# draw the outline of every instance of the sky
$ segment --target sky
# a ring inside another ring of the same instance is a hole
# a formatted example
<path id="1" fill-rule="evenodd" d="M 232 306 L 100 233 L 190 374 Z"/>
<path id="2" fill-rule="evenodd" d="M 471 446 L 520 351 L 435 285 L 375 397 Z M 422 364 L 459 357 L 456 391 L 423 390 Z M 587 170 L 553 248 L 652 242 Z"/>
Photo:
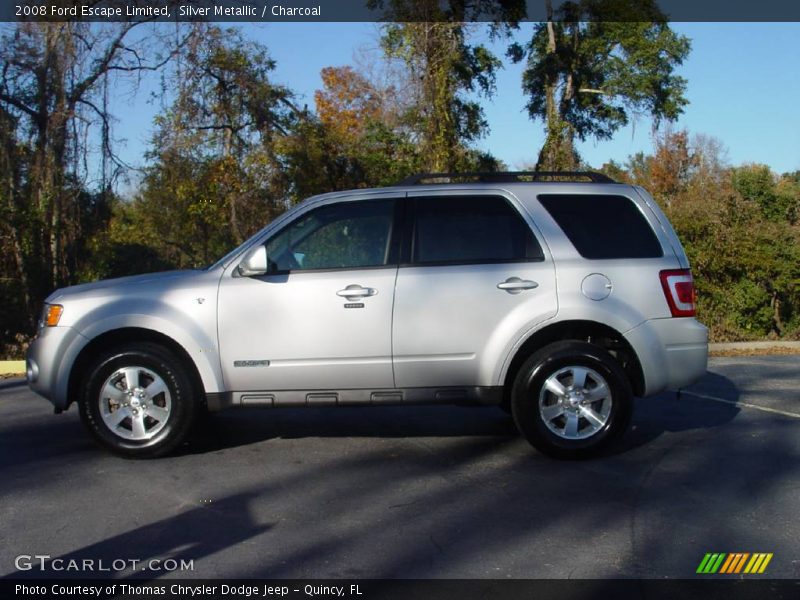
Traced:
<path id="1" fill-rule="evenodd" d="M 672 29 L 692 39 L 692 52 L 677 72 L 688 80 L 687 97 L 690 103 L 673 127 L 716 137 L 726 149 L 729 164 L 765 163 L 778 173 L 800 169 L 800 23 L 672 23 Z M 378 56 L 378 25 L 371 23 L 261 23 L 242 25 L 247 36 L 265 45 L 277 65 L 271 79 L 299 93 L 299 103 L 314 108 L 313 92 L 321 87 L 320 70 L 327 66 L 352 65 L 365 55 Z M 504 68 L 498 73 L 496 94 L 490 99 L 481 99 L 490 131 L 477 145 L 505 162 L 511 170 L 533 164 L 544 138 L 543 123 L 528 118 L 521 86 L 522 67 L 504 59 Z M 114 136 L 125 141 L 119 155 L 130 164 L 140 166 L 152 134 L 152 120 L 158 107 L 144 101 L 150 84 L 146 82 L 135 98 L 127 94 L 116 98 L 112 107 L 118 118 Z M 632 153 L 652 151 L 652 126 L 648 118 L 642 118 L 617 132 L 611 140 L 588 140 L 577 145 L 582 158 L 595 168 L 612 159 L 623 164 Z M 532 24 L 523 24 L 517 37 L 523 42 L 530 36 Z M 497 55 L 503 56 L 507 42 L 491 46 Z"/>

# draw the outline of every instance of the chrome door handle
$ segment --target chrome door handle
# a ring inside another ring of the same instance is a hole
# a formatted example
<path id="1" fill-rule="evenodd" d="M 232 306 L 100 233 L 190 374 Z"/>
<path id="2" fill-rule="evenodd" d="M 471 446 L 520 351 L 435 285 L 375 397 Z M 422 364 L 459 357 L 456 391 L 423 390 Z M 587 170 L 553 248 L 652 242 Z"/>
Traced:
<path id="1" fill-rule="evenodd" d="M 523 280 L 517 277 L 510 277 L 505 281 L 497 284 L 497 288 L 506 291 L 511 294 L 518 294 L 525 290 L 537 288 L 539 283 L 529 280 Z"/>
<path id="2" fill-rule="evenodd" d="M 347 299 L 354 298 L 360 298 L 373 296 L 377 294 L 377 290 L 370 288 L 365 288 L 356 284 L 350 284 L 345 289 L 335 292 L 339 296 Z"/>

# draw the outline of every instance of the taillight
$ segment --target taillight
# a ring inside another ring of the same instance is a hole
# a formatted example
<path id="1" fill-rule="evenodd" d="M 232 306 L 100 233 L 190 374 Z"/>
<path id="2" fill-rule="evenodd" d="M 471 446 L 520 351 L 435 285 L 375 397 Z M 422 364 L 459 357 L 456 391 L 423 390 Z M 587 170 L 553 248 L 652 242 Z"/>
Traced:
<path id="1" fill-rule="evenodd" d="M 690 269 L 681 269 L 677 270 L 664 270 L 659 273 L 661 283 L 665 296 L 673 317 L 686 317 L 695 316 L 696 312 L 696 294 L 692 275 Z"/>

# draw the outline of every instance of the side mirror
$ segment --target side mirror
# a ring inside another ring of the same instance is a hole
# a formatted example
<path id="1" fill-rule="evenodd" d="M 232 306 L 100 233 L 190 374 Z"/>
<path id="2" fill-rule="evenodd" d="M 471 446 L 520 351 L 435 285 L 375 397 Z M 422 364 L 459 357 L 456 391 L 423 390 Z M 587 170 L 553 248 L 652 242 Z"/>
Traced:
<path id="1" fill-rule="evenodd" d="M 264 245 L 259 245 L 249 251 L 238 265 L 237 270 L 238 275 L 244 277 L 248 277 L 264 275 L 268 272 L 268 261 L 266 249 Z"/>

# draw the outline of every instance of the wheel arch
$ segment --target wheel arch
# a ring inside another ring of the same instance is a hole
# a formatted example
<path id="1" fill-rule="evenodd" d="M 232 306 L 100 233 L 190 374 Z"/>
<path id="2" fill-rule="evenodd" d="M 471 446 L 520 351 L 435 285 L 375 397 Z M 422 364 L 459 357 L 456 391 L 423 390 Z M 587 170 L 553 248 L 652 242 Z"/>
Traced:
<path id="1" fill-rule="evenodd" d="M 634 396 L 641 396 L 645 389 L 644 373 L 639 358 L 631 345 L 620 332 L 604 324 L 588 320 L 569 320 L 551 324 L 537 330 L 526 339 L 516 351 L 510 361 L 503 380 L 504 386 L 504 403 L 509 403 L 512 385 L 524 361 L 535 352 L 546 345 L 556 341 L 575 340 L 594 344 L 608 351 L 619 363 L 629 380 Z"/>
<path id="2" fill-rule="evenodd" d="M 68 383 L 68 406 L 78 398 L 82 381 L 87 369 L 102 351 L 125 344 L 142 342 L 158 344 L 173 353 L 185 368 L 198 399 L 205 405 L 205 387 L 197 366 L 185 348 L 172 338 L 163 333 L 154 330 L 138 327 L 126 327 L 107 331 L 91 339 L 81 350 L 71 368 Z"/>

